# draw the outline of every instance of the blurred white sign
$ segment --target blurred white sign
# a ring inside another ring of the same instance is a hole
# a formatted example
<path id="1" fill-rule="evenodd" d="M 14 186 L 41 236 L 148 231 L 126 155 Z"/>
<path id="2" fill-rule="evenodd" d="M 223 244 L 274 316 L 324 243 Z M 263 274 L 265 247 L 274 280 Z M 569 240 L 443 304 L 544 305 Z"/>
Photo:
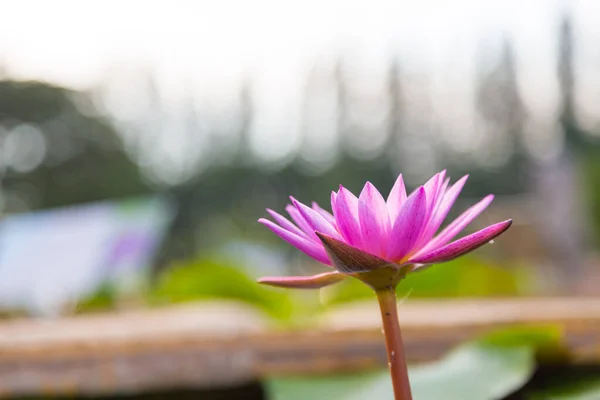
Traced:
<path id="1" fill-rule="evenodd" d="M 0 309 L 23 309 L 37 315 L 57 315 L 70 302 L 90 294 L 102 284 L 108 281 L 118 284 L 125 284 L 146 270 L 172 216 L 172 210 L 168 203 L 160 199 L 145 199 L 120 202 L 106 202 L 27 214 L 9 216 L 0 222 Z"/>

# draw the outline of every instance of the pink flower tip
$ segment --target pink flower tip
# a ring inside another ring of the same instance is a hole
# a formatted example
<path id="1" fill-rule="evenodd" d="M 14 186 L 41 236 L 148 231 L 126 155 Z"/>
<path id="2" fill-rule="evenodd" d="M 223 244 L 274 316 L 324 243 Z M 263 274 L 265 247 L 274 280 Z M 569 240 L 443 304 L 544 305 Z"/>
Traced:
<path id="1" fill-rule="evenodd" d="M 338 193 L 332 192 L 331 199 L 333 214 L 314 203 L 309 207 L 290 196 L 291 204 L 286 207 L 292 221 L 268 208 L 267 210 L 275 222 L 262 218 L 258 220 L 276 234 L 314 259 L 324 264 L 332 266 L 338 271 L 334 274 L 351 275 L 370 273 L 380 268 L 389 270 L 394 265 L 403 270 L 410 266 L 446 262 L 476 249 L 506 231 L 513 224 L 510 219 L 490 226 L 454 241 L 453 239 L 488 207 L 495 196 L 488 195 L 468 209 L 438 233 L 440 228 L 468 178 L 467 174 L 451 186 L 445 169 L 407 196 L 403 180 L 399 177 L 386 201 L 371 183 L 367 182 L 358 198 L 340 184 Z M 262 278 L 261 283 L 287 287 L 319 287 L 321 283 L 339 279 L 338 275 L 318 275 L 314 277 L 270 278 Z"/>

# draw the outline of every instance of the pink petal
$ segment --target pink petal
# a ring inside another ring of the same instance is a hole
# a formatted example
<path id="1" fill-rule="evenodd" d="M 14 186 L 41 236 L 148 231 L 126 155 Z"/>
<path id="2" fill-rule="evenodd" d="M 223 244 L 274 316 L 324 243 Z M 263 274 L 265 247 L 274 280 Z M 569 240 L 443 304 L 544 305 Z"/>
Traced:
<path id="1" fill-rule="evenodd" d="M 327 211 L 319 206 L 316 202 L 312 202 L 312 209 L 321 215 L 328 222 L 334 226 L 335 226 L 335 220 L 332 214 Z"/>
<path id="2" fill-rule="evenodd" d="M 442 186 L 441 191 L 441 192 L 443 196 L 446 192 L 449 185 L 450 180 L 451 179 L 447 177 L 444 181 Z"/>
<path id="3" fill-rule="evenodd" d="M 358 206 L 363 248 L 366 251 L 376 255 L 381 255 L 386 250 L 387 238 L 390 228 L 390 224 L 387 209 L 386 202 L 376 188 L 368 181 L 360 194 Z"/>
<path id="4" fill-rule="evenodd" d="M 414 248 L 421 248 L 426 242 L 430 240 L 433 235 L 429 236 L 429 226 L 434 216 L 434 215 L 440 204 L 442 199 L 442 194 L 441 190 L 445 179 L 446 169 L 437 174 L 428 182 L 429 186 L 429 191 L 427 185 L 424 186 L 427 194 L 427 214 L 421 234 Z"/>
<path id="5" fill-rule="evenodd" d="M 445 170 L 435 175 L 423 186 L 425 190 L 427 199 L 427 216 L 426 220 L 429 221 L 433 213 L 438 200 L 439 190 L 442 186 L 446 171 Z"/>
<path id="6" fill-rule="evenodd" d="M 427 207 L 427 201 L 424 187 L 419 187 L 406 201 L 402 207 L 395 222 L 389 237 L 386 254 L 386 259 L 396 261 L 400 260 L 406 256 L 412 249 L 419 237 L 426 217 Z"/>
<path id="7" fill-rule="evenodd" d="M 387 205 L 390 221 L 392 224 L 396 219 L 399 211 L 403 204 L 406 200 L 407 196 L 402 174 L 400 174 L 391 190 L 387 200 Z"/>
<path id="8" fill-rule="evenodd" d="M 319 241 L 317 236 L 315 235 L 315 231 L 309 223 L 305 219 L 299 211 L 292 205 L 286 206 L 286 210 L 294 222 L 305 234 L 309 239 L 315 242 Z"/>
<path id="9" fill-rule="evenodd" d="M 436 191 L 439 196 L 443 195 L 442 187 L 444 186 L 444 182 L 446 181 L 447 174 L 447 170 L 443 169 L 439 174 L 439 178 L 438 183 L 436 190 Z"/>
<path id="10" fill-rule="evenodd" d="M 362 247 L 362 240 L 360 228 L 358 220 L 358 199 L 350 192 L 341 186 L 337 195 L 334 206 L 334 214 L 339 231 L 344 239 L 351 245 L 357 247 Z"/>
<path id="11" fill-rule="evenodd" d="M 474 250 L 493 239 L 507 230 L 512 225 L 512 220 L 507 220 L 487 227 L 470 235 L 464 237 L 442 247 L 421 255 L 415 257 L 410 260 L 411 263 L 426 264 L 439 263 L 449 261 Z"/>
<path id="12" fill-rule="evenodd" d="M 304 238 L 308 238 L 304 232 L 286 218 L 271 209 L 265 210 L 270 214 L 277 223 L 283 228 Z"/>
<path id="13" fill-rule="evenodd" d="M 434 218 L 435 222 L 438 226 L 442 224 L 450 209 L 451 209 L 463 188 L 466 182 L 470 175 L 465 175 L 454 184 L 450 188 L 442 197 L 440 206 L 436 212 Z"/>
<path id="14" fill-rule="evenodd" d="M 394 266 L 390 262 L 379 257 L 363 251 L 347 244 L 347 243 L 317 232 L 331 261 L 331 265 L 338 271 L 342 273 L 349 274 L 359 273 L 373 271 L 377 269 L 390 266 Z"/>
<path id="15" fill-rule="evenodd" d="M 330 265 L 330 262 L 324 249 L 320 242 L 316 243 L 287 230 L 266 219 L 259 219 L 259 222 L 268 227 L 272 231 L 284 240 L 316 260 L 326 265 Z"/>
<path id="16" fill-rule="evenodd" d="M 454 203 L 461 191 L 468 178 L 467 174 L 458 181 L 446 192 L 442 196 L 439 205 L 435 210 L 431 219 L 428 224 L 426 232 L 423 236 L 423 244 L 426 244 L 435 234 L 447 216 Z M 448 182 L 447 180 L 444 185 L 447 186 Z"/>
<path id="17" fill-rule="evenodd" d="M 305 289 L 318 289 L 338 282 L 346 278 L 346 276 L 336 271 L 310 276 L 299 276 L 277 277 L 264 277 L 259 279 L 258 282 L 264 284 L 277 287 Z"/>
<path id="18" fill-rule="evenodd" d="M 493 195 L 489 195 L 468 209 L 451 223 L 426 245 L 419 253 L 423 253 L 444 245 L 451 241 L 455 237 L 469 224 L 483 212 L 489 205 L 493 201 L 494 197 Z"/>
<path id="19" fill-rule="evenodd" d="M 339 237 L 339 234 L 334 226 L 329 222 L 322 216 L 311 208 L 299 202 L 292 197 L 290 197 L 292 202 L 296 208 L 301 214 L 314 231 L 319 231 L 327 234 L 334 237 Z"/>

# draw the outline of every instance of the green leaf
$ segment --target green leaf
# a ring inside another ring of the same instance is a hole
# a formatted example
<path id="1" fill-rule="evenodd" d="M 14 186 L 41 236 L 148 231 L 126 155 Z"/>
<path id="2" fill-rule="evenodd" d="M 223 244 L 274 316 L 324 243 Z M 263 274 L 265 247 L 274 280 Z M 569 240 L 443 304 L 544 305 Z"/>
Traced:
<path id="1" fill-rule="evenodd" d="M 542 328 L 519 328 L 499 332 L 479 340 L 459 346 L 440 361 L 410 368 L 410 377 L 414 400 L 496 400 L 505 397 L 525 384 L 531 376 L 535 368 L 535 354 L 538 347 L 554 343 L 559 336 L 557 330 Z M 394 399 L 388 371 L 376 373 L 354 374 L 339 376 L 273 379 L 266 384 L 271 400 L 298 400 L 307 398 L 337 400 Z"/>
<path id="2" fill-rule="evenodd" d="M 498 347 L 479 343 L 466 345 L 454 351 L 438 363 L 413 368 L 410 375 L 415 399 L 431 400 L 435 399 L 456 400 L 488 400 L 500 399 L 524 385 L 530 379 L 535 367 L 534 348 L 528 346 L 512 347 Z"/>
<path id="3" fill-rule="evenodd" d="M 393 395 L 389 380 L 389 376 L 387 372 L 369 372 L 371 373 L 341 375 L 322 377 L 290 378 L 276 379 L 267 382 L 267 391 L 269 400 L 301 400 L 310 399 L 349 400 L 363 400 L 372 398 L 382 400 L 389 399 L 393 399 Z"/>

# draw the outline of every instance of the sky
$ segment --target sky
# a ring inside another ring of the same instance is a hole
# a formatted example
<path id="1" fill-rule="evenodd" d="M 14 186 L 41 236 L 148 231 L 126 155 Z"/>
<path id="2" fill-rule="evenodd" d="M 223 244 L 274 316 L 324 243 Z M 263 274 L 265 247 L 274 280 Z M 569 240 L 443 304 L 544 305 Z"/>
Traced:
<path id="1" fill-rule="evenodd" d="M 148 64 L 157 68 L 166 85 L 176 92 L 176 73 L 191 74 L 203 87 L 210 86 L 217 90 L 249 72 L 284 78 L 285 73 L 293 74 L 314 56 L 343 48 L 361 53 L 361 57 L 375 60 L 395 51 L 406 53 L 419 69 L 426 63 L 434 68 L 458 50 L 468 51 L 481 38 L 513 31 L 521 43 L 530 50 L 537 48 L 555 13 L 561 9 L 561 2 L 555 0 L 501 1 L 488 1 L 484 8 L 479 1 L 457 0 L 450 2 L 440 0 L 410 1 L 387 0 L 321 1 L 206 1 L 75 1 L 59 0 L 51 2 L 26 0 L 3 4 L 3 17 L 0 26 L 0 55 L 10 74 L 22 78 L 41 77 L 79 88 L 89 86 L 116 67 L 134 67 Z M 593 1 L 572 3 L 577 15 L 589 19 L 589 10 L 595 7 Z"/>
<path id="2" fill-rule="evenodd" d="M 18 79 L 39 79 L 82 90 L 96 87 L 108 79 L 112 82 L 112 110 L 122 118 L 142 114 L 146 99 L 136 78 L 140 71 L 152 71 L 162 96 L 175 108 L 191 93 L 202 107 L 217 110 L 236 96 L 241 82 L 252 76 L 257 111 L 251 144 L 258 156 L 277 162 L 299 146 L 299 105 L 307 72 L 318 62 L 332 61 L 339 53 L 350 59 L 354 80 L 367 90 L 382 88 L 386 65 L 392 56 L 400 56 L 404 73 L 411 77 L 415 98 L 427 93 L 441 123 L 454 136 L 451 145 L 459 150 L 471 151 L 475 129 L 473 101 L 475 86 L 472 78 L 482 53 L 492 62 L 504 37 L 513 41 L 516 55 L 520 91 L 530 115 L 532 150 L 545 155 L 560 140 L 542 142 L 535 132 L 550 131 L 547 119 L 558 107 L 558 85 L 556 81 L 557 29 L 560 13 L 568 6 L 576 26 L 576 70 L 583 78 L 578 83 L 577 99 L 585 125 L 595 127 L 600 120 L 600 78 L 596 71 L 600 63 L 600 52 L 594 50 L 600 42 L 600 6 L 594 1 L 526 0 L 453 0 L 403 1 L 399 0 L 209 1 L 115 1 L 20 0 L 3 3 L 0 25 L 0 64 L 10 77 Z M 168 157 L 176 159 L 189 148 L 175 132 L 182 130 L 174 125 L 163 146 Z"/>

